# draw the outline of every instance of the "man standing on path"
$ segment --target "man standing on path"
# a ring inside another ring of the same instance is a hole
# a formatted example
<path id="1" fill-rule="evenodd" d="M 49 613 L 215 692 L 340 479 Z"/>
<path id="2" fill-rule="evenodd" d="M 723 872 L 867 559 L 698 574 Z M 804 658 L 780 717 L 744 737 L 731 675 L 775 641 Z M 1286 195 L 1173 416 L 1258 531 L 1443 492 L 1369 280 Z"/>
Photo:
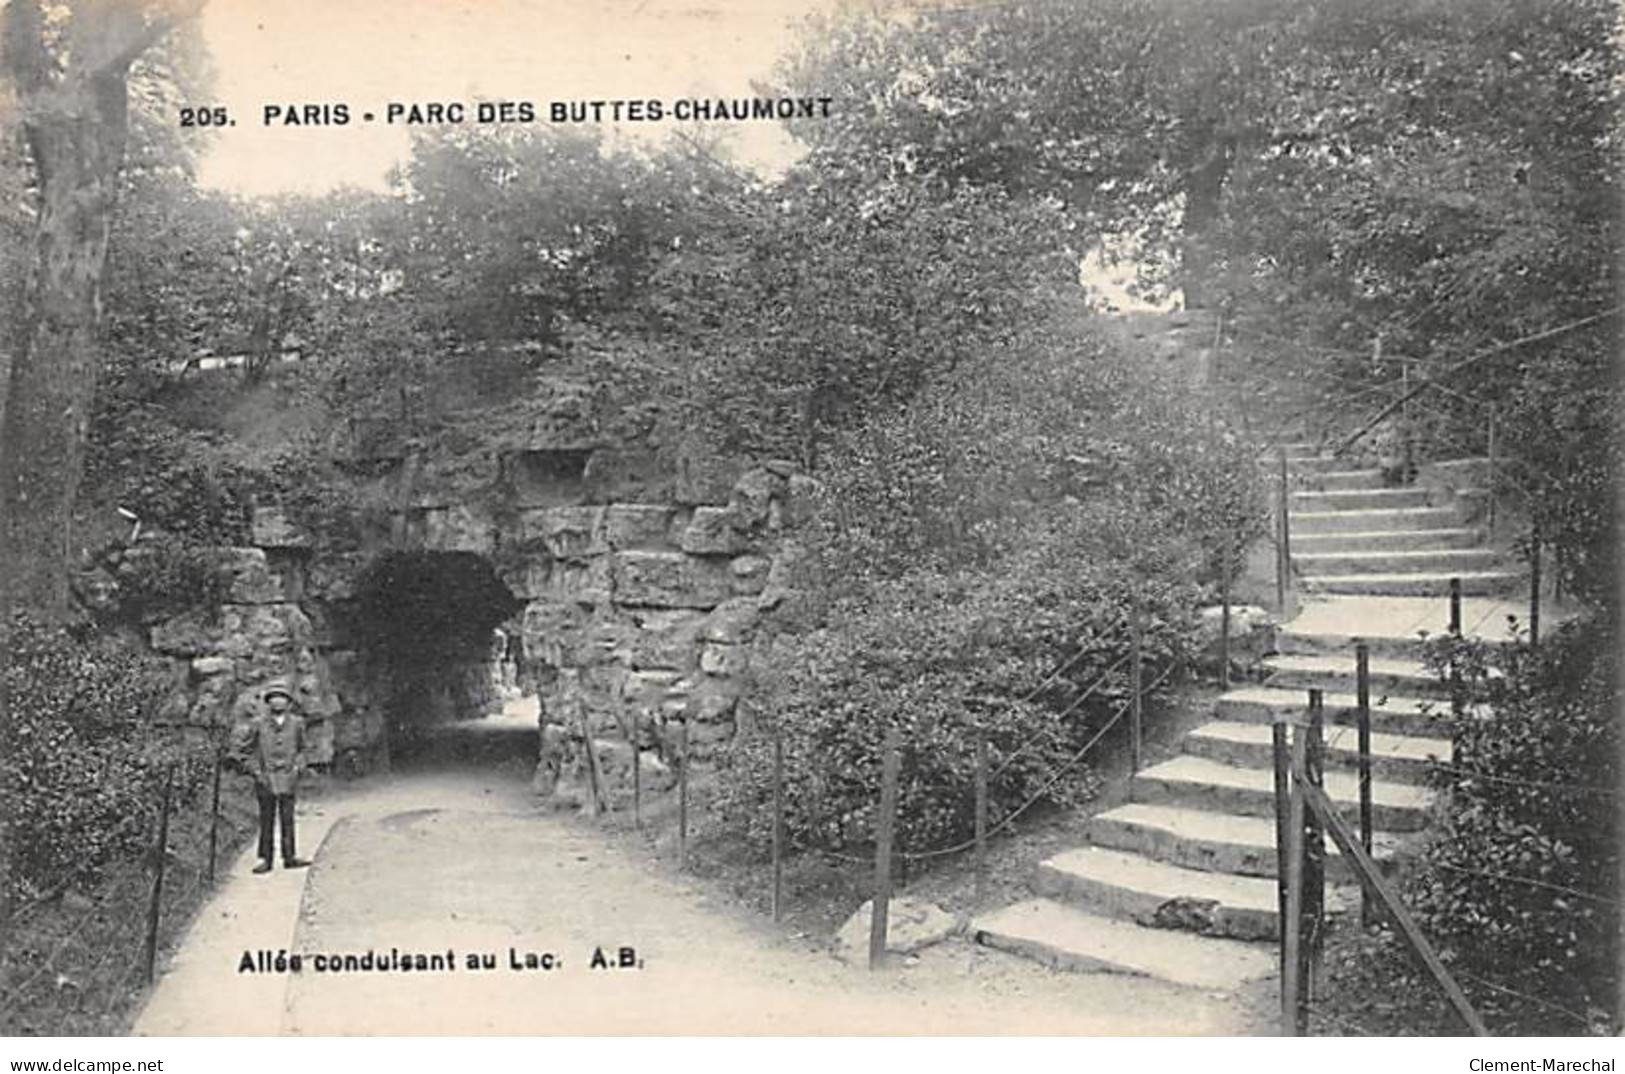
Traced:
<path id="1" fill-rule="evenodd" d="M 294 825 L 294 795 L 304 765 L 305 726 L 286 681 L 273 679 L 261 693 L 262 707 L 251 719 L 235 728 L 231 755 L 237 767 L 253 776 L 258 803 L 259 825 L 258 861 L 253 870 L 256 874 L 270 872 L 273 847 L 273 827 L 279 823 L 284 868 L 302 868 L 310 863 L 297 856 Z"/>

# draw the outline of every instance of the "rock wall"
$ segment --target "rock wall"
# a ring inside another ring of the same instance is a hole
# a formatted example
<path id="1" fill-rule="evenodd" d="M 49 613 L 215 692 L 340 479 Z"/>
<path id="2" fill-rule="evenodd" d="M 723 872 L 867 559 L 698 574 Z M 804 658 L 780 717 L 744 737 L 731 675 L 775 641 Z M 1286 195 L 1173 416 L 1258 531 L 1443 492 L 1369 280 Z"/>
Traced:
<path id="1" fill-rule="evenodd" d="M 501 706 L 504 654 L 497 648 L 424 639 L 433 658 L 391 663 L 370 648 L 362 620 L 380 560 L 395 553 L 437 553 L 479 557 L 515 600 L 492 614 L 521 639 L 518 680 L 539 695 L 542 730 L 536 787 L 545 794 L 584 776 L 584 743 L 590 735 L 611 768 L 635 725 L 640 747 L 670 754 L 679 725 L 688 725 L 691 755 L 704 758 L 735 733 L 739 698 L 748 684 L 748 644 L 762 614 L 783 600 L 798 550 L 786 534 L 811 511 L 812 481 L 782 462 L 752 469 L 726 482 L 695 472 L 659 484 L 622 457 L 571 450 L 523 453 L 497 463 L 482 494 L 453 499 L 418 469 L 382 532 L 360 549 L 323 548 L 272 507 L 256 513 L 253 547 L 220 551 L 229 599 L 214 616 L 190 615 L 153 624 L 150 646 L 178 662 L 175 707 L 194 723 L 219 726 L 241 716 L 266 678 L 290 677 L 320 746 L 314 759 L 351 773 L 387 766 L 390 728 L 480 715 Z M 591 502 L 593 497 L 628 491 L 665 495 L 668 502 Z M 404 459 L 386 481 L 415 465 Z"/>
<path id="2" fill-rule="evenodd" d="M 150 648 L 174 662 L 176 688 L 169 700 L 167 717 L 222 731 L 252 710 L 260 688 L 272 677 L 289 680 L 309 723 L 315 761 L 325 763 L 333 759 L 343 708 L 333 680 L 332 665 L 320 648 L 316 628 L 300 604 L 295 575 L 262 548 L 228 548 L 215 553 L 226 599 L 217 609 L 164 619 L 150 625 L 148 636 Z M 125 556 L 139 552 L 139 544 Z"/>

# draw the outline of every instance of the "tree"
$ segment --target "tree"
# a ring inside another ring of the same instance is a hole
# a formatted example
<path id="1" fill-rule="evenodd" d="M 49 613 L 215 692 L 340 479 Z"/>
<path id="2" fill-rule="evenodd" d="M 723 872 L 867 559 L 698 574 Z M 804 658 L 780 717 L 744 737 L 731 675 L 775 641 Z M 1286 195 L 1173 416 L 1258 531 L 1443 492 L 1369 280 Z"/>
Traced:
<path id="1" fill-rule="evenodd" d="M 142 5 L 129 0 L 84 0 L 75 4 L 64 28 L 50 25 L 40 0 L 11 0 L 4 13 L 3 38 L 6 72 L 16 90 L 25 140 L 35 173 L 37 202 L 32 261 L 23 296 L 22 317 L 3 377 L 7 387 L 0 409 L 0 560 L 7 568 L 0 580 L 0 613 L 27 607 L 53 622 L 67 614 L 72 516 L 96 382 L 102 278 L 129 125 L 128 81 L 131 65 L 178 22 L 201 8 L 200 0 L 170 0 Z"/>
<path id="2" fill-rule="evenodd" d="M 0 684 L 5 683 L 12 616 L 27 609 L 49 625 L 67 617 L 73 514 L 96 385 L 102 278 L 130 122 L 129 77 L 131 66 L 174 26 L 200 9 L 202 0 L 77 0 L 62 26 L 39 0 L 10 0 L 0 18 L 0 42 L 5 72 L 15 92 L 22 133 L 33 170 L 36 211 L 32 256 L 11 344 L 0 359 L 0 537 Z M 0 945 L 10 936 L 13 844 L 9 815 L 0 814 Z M 12 752 L 9 691 L 0 685 L 0 754 Z M 17 801 L 11 787 L 0 787 L 4 802 Z"/>

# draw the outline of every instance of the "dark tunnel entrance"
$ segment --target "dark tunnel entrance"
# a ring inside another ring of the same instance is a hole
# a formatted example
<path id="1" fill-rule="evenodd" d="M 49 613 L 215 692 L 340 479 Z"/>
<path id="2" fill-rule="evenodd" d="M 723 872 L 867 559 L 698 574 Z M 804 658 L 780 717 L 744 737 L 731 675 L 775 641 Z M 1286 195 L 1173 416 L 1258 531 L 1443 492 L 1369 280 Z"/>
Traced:
<path id="1" fill-rule="evenodd" d="M 366 571 L 357 590 L 357 635 L 371 696 L 384 713 L 387 754 L 390 766 L 457 759 L 485 763 L 518 759 L 534 764 L 537 727 L 532 704 L 528 721 L 520 697 L 525 679 L 518 616 L 525 604 L 502 583 L 486 558 L 468 552 L 394 552 L 385 554 Z"/>

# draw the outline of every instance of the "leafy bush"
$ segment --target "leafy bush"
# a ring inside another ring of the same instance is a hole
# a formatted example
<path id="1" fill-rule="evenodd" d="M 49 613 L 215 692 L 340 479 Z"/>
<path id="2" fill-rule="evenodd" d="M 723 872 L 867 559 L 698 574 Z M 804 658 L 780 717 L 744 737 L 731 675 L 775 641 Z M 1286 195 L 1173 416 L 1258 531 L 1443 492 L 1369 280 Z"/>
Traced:
<path id="1" fill-rule="evenodd" d="M 1453 658 L 1467 688 L 1482 692 L 1486 705 L 1451 718 L 1455 758 L 1441 778 L 1449 796 L 1443 823 L 1426 846 L 1407 892 L 1426 931 L 1450 950 L 1452 965 L 1472 976 L 1587 1016 L 1613 1011 L 1618 979 L 1617 803 L 1619 730 L 1616 628 L 1601 617 L 1567 624 L 1533 650 L 1523 644 L 1494 649 L 1474 640 L 1439 639 L 1430 649 L 1430 663 L 1443 670 Z M 1503 1032 L 1575 1032 L 1577 1020 L 1487 988 L 1469 989 Z"/>
<path id="2" fill-rule="evenodd" d="M 1136 611 L 1144 618 L 1145 681 L 1184 663 L 1195 635 L 1194 613 L 1214 579 L 1218 551 L 1251 535 L 1257 519 L 1256 467 L 1240 442 L 1202 420 L 1169 384 L 1096 346 L 1075 325 L 1054 340 L 1038 334 L 940 379 L 900 413 L 881 415 L 833 443 L 819 472 L 818 509 L 808 527 L 801 617 L 757 653 L 757 707 L 785 739 L 789 837 L 794 845 L 839 849 L 871 839 L 885 729 L 898 726 L 904 746 L 898 825 L 900 847 L 920 852 L 960 841 L 972 831 L 975 731 L 985 731 L 991 742 L 990 818 L 995 821 L 1029 800 L 1062 807 L 1089 797 L 1096 784 L 1086 767 L 1065 765 L 1128 697 L 1128 623 Z M 746 736 L 733 748 L 721 804 L 725 822 L 760 844 L 769 834 L 770 742 Z"/>
<path id="3" fill-rule="evenodd" d="M 131 546 L 113 549 L 103 559 L 112 570 L 117 583 L 116 613 L 130 622 L 144 623 L 192 609 L 199 609 L 212 616 L 226 596 L 227 586 L 209 549 L 190 544 L 173 534 L 152 530 Z"/>
<path id="4" fill-rule="evenodd" d="M 104 866 L 139 853 L 149 843 L 149 829 L 168 766 L 174 763 L 176 797 L 183 801 L 191 789 L 201 785 L 209 761 L 152 725 L 164 687 L 161 671 L 148 659 L 105 642 L 87 642 L 19 617 L 12 624 L 5 686 L 13 748 L 0 762 L 5 786 L 11 788 L 9 834 L 14 851 L 10 896 L 23 904 L 69 887 L 92 884 Z"/>

